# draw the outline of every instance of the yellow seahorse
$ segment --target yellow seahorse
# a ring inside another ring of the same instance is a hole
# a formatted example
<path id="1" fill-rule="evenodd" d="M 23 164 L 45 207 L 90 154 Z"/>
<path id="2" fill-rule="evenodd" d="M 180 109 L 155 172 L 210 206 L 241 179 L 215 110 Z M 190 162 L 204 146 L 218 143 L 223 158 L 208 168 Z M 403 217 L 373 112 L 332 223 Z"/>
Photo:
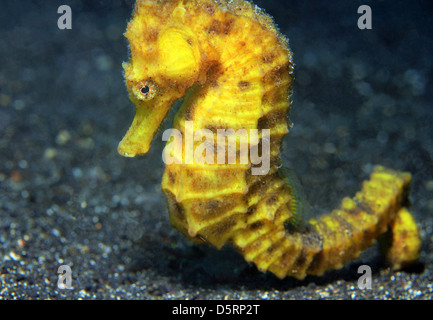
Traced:
<path id="1" fill-rule="evenodd" d="M 170 154 L 179 160 L 167 165 L 162 182 L 162 188 L 168 200 L 170 222 L 186 236 L 197 243 L 207 242 L 220 249 L 228 241 L 250 262 L 254 263 L 262 272 L 270 271 L 280 278 L 288 275 L 302 280 L 307 274 L 322 275 L 326 270 L 341 268 L 345 262 L 358 257 L 361 251 L 372 245 L 377 237 L 389 230 L 392 234 L 392 242 L 387 253 L 388 260 L 397 269 L 418 259 L 420 244 L 419 230 L 412 216 L 405 207 L 411 175 L 377 166 L 369 179 L 353 198 L 344 198 L 339 209 L 301 225 L 297 223 L 297 198 L 289 182 L 280 173 L 280 143 L 289 130 L 287 114 L 290 106 L 290 92 L 293 79 L 292 53 L 284 36 L 279 33 L 271 18 L 255 5 L 243 0 L 138 0 L 125 34 L 130 44 L 130 60 L 123 65 L 130 99 L 136 105 L 136 114 L 132 124 L 118 148 L 120 154 L 130 157 L 146 153 L 158 128 L 175 100 L 185 97 L 172 125 L 187 141 L 187 125 L 192 124 L 193 132 L 208 128 L 216 142 L 218 129 L 248 130 L 259 129 L 257 141 L 250 137 L 247 143 L 249 148 L 260 148 L 268 141 L 270 161 L 269 171 L 262 175 L 252 173 L 257 164 L 241 163 L 238 151 L 236 164 L 225 163 L 215 164 L 185 161 L 188 141 L 170 149 Z M 201 141 L 190 141 L 192 150 L 203 147 Z M 223 140 L 223 149 L 228 151 L 229 141 Z M 265 141 L 265 129 L 270 129 L 269 139 Z M 242 138 L 237 137 L 237 147 L 241 148 Z M 208 147 L 199 151 L 212 154 Z M 167 144 L 176 144 L 172 138 Z"/>

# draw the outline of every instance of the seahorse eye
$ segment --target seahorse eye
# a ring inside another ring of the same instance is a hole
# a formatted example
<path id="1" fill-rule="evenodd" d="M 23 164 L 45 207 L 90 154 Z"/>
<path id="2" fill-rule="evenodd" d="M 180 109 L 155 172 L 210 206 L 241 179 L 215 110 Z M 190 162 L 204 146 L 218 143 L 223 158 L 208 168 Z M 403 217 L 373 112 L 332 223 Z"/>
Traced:
<path id="1" fill-rule="evenodd" d="M 149 100 L 153 98 L 156 94 L 158 90 L 157 86 L 154 82 L 150 80 L 146 80 L 137 84 L 135 87 L 135 93 L 136 95 L 139 100 Z"/>
<path id="2" fill-rule="evenodd" d="M 147 94 L 150 90 L 150 88 L 146 85 L 142 87 L 141 90 L 140 90 L 143 95 Z"/>

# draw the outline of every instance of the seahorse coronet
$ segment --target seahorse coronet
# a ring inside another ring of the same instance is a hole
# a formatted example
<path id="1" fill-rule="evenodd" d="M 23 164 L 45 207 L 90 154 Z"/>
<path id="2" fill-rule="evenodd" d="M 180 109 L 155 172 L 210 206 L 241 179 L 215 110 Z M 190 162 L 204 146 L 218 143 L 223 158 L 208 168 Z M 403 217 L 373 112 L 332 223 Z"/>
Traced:
<path id="1" fill-rule="evenodd" d="M 280 278 L 291 276 L 302 280 L 307 275 L 321 275 L 328 270 L 341 268 L 347 261 L 357 259 L 362 251 L 373 244 L 378 237 L 388 231 L 394 234 L 387 252 L 388 261 L 397 268 L 410 264 L 419 257 L 420 243 L 419 229 L 411 214 L 405 207 L 411 178 L 410 174 L 377 166 L 353 198 L 344 197 L 339 208 L 318 218 L 302 221 L 302 197 L 298 196 L 296 185 L 282 175 L 280 152 L 281 141 L 292 126 L 287 116 L 290 107 L 294 64 L 287 38 L 281 34 L 271 17 L 258 7 L 245 0 L 138 0 L 125 34 L 129 42 L 130 60 L 123 64 L 126 87 L 137 110 L 133 122 L 118 148 L 120 154 L 130 157 L 147 153 L 157 129 L 176 100 L 183 98 L 183 102 L 174 119 L 173 126 L 180 141 L 171 139 L 167 144 L 171 149 L 163 155 L 173 158 L 166 166 L 162 181 L 162 189 L 167 198 L 170 223 L 189 239 L 197 243 L 208 243 L 218 248 L 230 243 L 262 272 L 270 271 Z M 235 133 L 234 146 L 223 136 L 221 145 L 213 149 L 207 140 L 218 141 L 220 131 Z M 262 158 L 265 145 L 269 146 L 269 167 L 260 166 L 258 149 L 262 147 Z M 187 158 L 188 150 L 207 157 L 205 162 Z M 241 131 L 260 131 L 254 140 L 252 136 L 243 141 Z M 248 162 L 242 163 L 242 146 L 250 148 Z M 198 132 L 206 139 L 189 141 L 190 131 Z M 233 148 L 241 152 L 231 153 L 236 161 L 229 163 L 230 152 Z"/>

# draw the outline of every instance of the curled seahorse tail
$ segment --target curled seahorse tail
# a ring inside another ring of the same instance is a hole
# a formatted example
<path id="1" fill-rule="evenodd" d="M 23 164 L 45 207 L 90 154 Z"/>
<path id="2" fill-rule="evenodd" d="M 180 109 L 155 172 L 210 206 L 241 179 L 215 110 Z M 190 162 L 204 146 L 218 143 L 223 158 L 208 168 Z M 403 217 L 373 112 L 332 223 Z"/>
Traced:
<path id="1" fill-rule="evenodd" d="M 397 270 L 405 268 L 409 266 L 420 258 L 421 240 L 420 229 L 417 224 L 413 215 L 409 212 L 407 208 L 403 207 L 397 213 L 395 219 L 391 222 L 389 231 L 383 237 L 379 238 L 379 242 L 382 252 L 392 269 Z"/>
<path id="2" fill-rule="evenodd" d="M 352 198 L 343 198 L 340 208 L 318 219 L 311 219 L 303 230 L 287 228 L 281 218 L 291 216 L 282 212 L 276 212 L 274 221 L 268 221 L 269 226 L 265 227 L 266 221 L 259 226 L 261 230 L 266 229 L 266 232 L 246 233 L 250 237 L 246 240 L 241 232 L 234 237 L 235 244 L 242 253 L 247 261 L 254 262 L 261 271 L 271 271 L 281 279 L 288 275 L 299 279 L 303 279 L 308 274 L 321 276 L 327 270 L 340 268 L 350 260 L 358 258 L 361 252 L 373 244 L 376 238 L 397 223 L 399 224 L 391 230 L 397 234 L 389 251 L 396 263 L 401 263 L 401 259 L 408 263 L 418 257 L 416 253 L 419 248 L 418 240 L 419 236 L 411 223 L 408 228 L 413 231 L 403 239 L 401 231 L 397 232 L 405 224 L 396 222 L 396 217 L 407 201 L 408 188 L 411 178 L 410 174 L 395 171 L 381 167 L 376 167 L 369 180 L 364 182 L 362 190 Z M 405 221 L 414 221 L 406 209 L 401 219 Z M 407 237 L 414 240 L 408 249 L 402 249 L 403 244 L 407 242 Z M 288 210 L 287 207 L 280 207 L 279 211 Z M 406 254 L 402 255 L 401 250 L 406 250 Z"/>

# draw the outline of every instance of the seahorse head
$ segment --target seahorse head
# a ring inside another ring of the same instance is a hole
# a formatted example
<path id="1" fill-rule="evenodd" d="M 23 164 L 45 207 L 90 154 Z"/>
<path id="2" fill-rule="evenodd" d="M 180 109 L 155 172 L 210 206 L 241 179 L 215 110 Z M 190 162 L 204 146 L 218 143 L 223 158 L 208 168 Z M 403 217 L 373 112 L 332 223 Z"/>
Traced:
<path id="1" fill-rule="evenodd" d="M 180 1 L 163 1 L 147 1 L 137 1 L 133 17 L 129 23 L 125 35 L 129 41 L 130 57 L 129 61 L 123 64 L 125 80 L 130 99 L 136 107 L 136 113 L 131 126 L 118 147 L 118 152 L 122 155 L 130 157 L 147 153 L 154 135 L 174 101 L 185 95 L 187 89 L 200 79 L 201 55 L 198 41 L 194 33 L 185 21 L 186 10 Z"/>

